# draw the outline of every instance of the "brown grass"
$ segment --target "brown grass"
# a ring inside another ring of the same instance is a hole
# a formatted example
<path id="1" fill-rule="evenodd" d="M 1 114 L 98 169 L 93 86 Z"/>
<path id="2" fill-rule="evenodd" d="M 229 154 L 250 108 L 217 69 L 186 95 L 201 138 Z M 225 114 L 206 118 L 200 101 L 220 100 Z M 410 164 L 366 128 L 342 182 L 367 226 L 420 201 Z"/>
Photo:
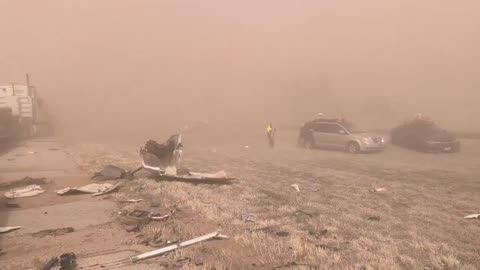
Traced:
<path id="1" fill-rule="evenodd" d="M 175 206 L 180 210 L 168 221 L 151 223 L 143 227 L 140 233 L 145 238 L 161 238 L 167 241 L 185 240 L 217 230 L 231 236 L 231 240 L 207 242 L 174 252 L 166 257 L 172 262 L 188 257 L 190 261 L 182 265 L 183 269 L 270 269 L 285 265 L 297 269 L 480 269 L 480 243 L 477 236 L 480 231 L 479 222 L 462 220 L 463 215 L 475 210 L 474 205 L 479 205 L 478 197 L 470 196 L 480 189 L 478 182 L 472 182 L 473 175 L 479 176 L 480 172 L 465 173 L 469 164 L 448 170 L 441 156 L 434 165 L 428 155 L 429 164 L 421 164 L 418 160 L 402 161 L 403 156 L 397 156 L 395 162 L 386 163 L 378 156 L 351 157 L 341 153 L 320 151 L 306 153 L 298 149 L 277 150 L 275 154 L 266 151 L 255 153 L 225 149 L 222 154 L 211 155 L 209 151 L 198 148 L 189 153 L 188 167 L 210 171 L 223 169 L 242 180 L 232 185 L 222 186 L 173 182 L 158 182 L 148 177 L 133 180 L 112 197 L 115 201 L 142 198 L 143 202 L 136 204 L 120 204 L 122 211 L 141 209 L 166 213 Z M 115 161 L 132 168 L 138 162 L 135 152 L 118 152 L 102 149 L 93 155 L 85 153 L 80 159 L 95 159 L 86 163 L 97 168 Z M 257 221 L 245 223 L 240 217 L 246 213 L 254 213 Z M 371 193 L 374 187 L 386 187 L 387 193 Z M 440 177 L 455 177 L 455 187 Z M 300 194 L 290 187 L 294 182 L 300 186 Z M 273 225 L 272 231 L 251 231 Z M 288 232 L 288 236 L 277 236 L 278 231 Z M 151 208 L 152 201 L 159 204 L 158 208 Z M 415 154 L 402 152 L 398 155 L 412 155 L 415 160 Z M 309 214 L 295 214 L 299 209 Z"/>

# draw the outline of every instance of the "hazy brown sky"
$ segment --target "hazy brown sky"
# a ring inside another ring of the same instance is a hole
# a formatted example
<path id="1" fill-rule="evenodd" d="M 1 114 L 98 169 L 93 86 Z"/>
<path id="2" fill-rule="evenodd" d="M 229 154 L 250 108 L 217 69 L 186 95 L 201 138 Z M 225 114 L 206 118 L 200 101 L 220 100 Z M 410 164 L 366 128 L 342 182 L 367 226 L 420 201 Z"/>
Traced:
<path id="1" fill-rule="evenodd" d="M 51 107 L 59 121 L 69 124 L 70 132 L 99 132 L 108 119 L 115 121 L 114 130 L 126 131 L 147 126 L 144 119 L 153 119 L 166 129 L 182 126 L 185 122 L 207 119 L 213 122 L 225 120 L 238 124 L 256 124 L 272 121 L 276 123 L 298 123 L 318 112 L 337 113 L 342 112 L 368 125 L 392 126 L 387 119 L 400 120 L 416 112 L 423 112 L 437 119 L 445 126 L 452 128 L 480 130 L 479 110 L 480 92 L 480 2 L 476 0 L 370 1 L 298 0 L 244 1 L 223 0 L 181 1 L 138 0 L 44 1 L 0 0 L 0 83 L 23 82 L 25 72 L 30 72 L 37 87 L 50 102 Z M 165 113 L 176 113 L 175 117 L 167 117 Z"/>

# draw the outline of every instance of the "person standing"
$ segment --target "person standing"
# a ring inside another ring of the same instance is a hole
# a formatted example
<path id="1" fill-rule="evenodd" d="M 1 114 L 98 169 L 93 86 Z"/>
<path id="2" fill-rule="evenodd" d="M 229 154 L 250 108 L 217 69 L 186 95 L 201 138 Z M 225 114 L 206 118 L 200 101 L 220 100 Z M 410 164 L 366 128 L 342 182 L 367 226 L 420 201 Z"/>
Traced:
<path id="1" fill-rule="evenodd" d="M 275 128 L 274 130 L 273 126 L 271 122 L 267 127 L 266 131 L 267 133 L 267 140 L 268 138 L 270 148 L 273 148 L 274 146 L 274 138 Z"/>

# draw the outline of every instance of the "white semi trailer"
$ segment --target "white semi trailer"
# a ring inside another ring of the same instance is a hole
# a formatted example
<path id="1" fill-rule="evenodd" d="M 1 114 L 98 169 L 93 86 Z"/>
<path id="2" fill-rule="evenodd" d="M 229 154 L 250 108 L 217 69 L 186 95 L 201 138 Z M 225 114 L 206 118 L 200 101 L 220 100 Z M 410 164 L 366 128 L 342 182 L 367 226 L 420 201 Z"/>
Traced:
<path id="1" fill-rule="evenodd" d="M 14 84 L 0 85 L 0 139 L 19 139 L 26 138 L 43 133 L 49 132 L 51 128 L 48 122 L 47 110 L 43 100 L 39 98 L 34 86 L 30 85 L 28 73 L 27 76 L 27 84 Z"/>

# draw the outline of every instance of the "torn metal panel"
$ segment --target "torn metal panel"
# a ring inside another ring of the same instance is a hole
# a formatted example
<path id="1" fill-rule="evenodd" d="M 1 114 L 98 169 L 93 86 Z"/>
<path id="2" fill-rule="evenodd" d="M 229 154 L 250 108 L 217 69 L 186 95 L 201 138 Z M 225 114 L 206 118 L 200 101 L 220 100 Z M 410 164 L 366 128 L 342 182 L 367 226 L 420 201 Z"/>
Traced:
<path id="1" fill-rule="evenodd" d="M 144 146 L 140 148 L 140 153 L 144 161 L 148 166 L 164 168 L 175 165 L 178 166 L 181 158 L 182 140 L 182 134 L 177 134 L 171 136 L 164 144 L 160 144 L 153 140 L 147 141 Z"/>
<path id="2" fill-rule="evenodd" d="M 13 189 L 8 191 L 4 194 L 6 198 L 12 199 L 14 198 L 31 197 L 46 192 L 38 185 L 29 185 L 24 187 Z"/>
<path id="3" fill-rule="evenodd" d="M 85 193 L 90 193 L 92 194 L 102 192 L 107 190 L 113 186 L 113 184 L 108 183 L 105 183 L 101 184 L 90 184 L 85 186 L 79 187 L 71 187 L 73 188 L 68 187 L 60 190 L 55 191 L 57 194 L 62 195 L 72 194 Z"/>

